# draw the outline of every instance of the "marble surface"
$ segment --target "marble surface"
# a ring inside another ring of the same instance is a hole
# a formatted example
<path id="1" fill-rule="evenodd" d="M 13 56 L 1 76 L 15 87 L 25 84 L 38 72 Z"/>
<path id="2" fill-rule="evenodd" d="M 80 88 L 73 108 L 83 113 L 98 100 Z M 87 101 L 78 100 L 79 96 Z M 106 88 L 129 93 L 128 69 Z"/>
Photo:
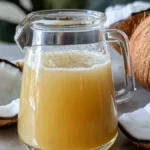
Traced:
<path id="1" fill-rule="evenodd" d="M 19 141 L 18 135 L 17 132 L 17 124 L 15 124 L 8 126 L 4 127 L 0 127 L 0 150 L 25 150 L 23 146 Z M 123 113 L 132 111 L 144 106 L 149 102 L 150 102 L 150 92 L 147 91 L 141 87 L 137 84 L 137 90 L 134 95 L 130 102 L 124 104 L 118 105 L 118 114 L 119 116 Z M 24 55 L 17 47 L 16 45 L 0 45 L 0 58 L 3 58 L 11 60 L 11 61 L 22 58 Z M 138 148 L 134 145 L 119 131 L 119 134 L 115 144 L 114 145 L 110 150 L 142 150 L 142 148 Z M 113 52 L 112 57 L 113 55 L 113 68 L 114 72 L 118 72 L 116 77 L 115 75 L 115 77 L 117 81 L 119 80 L 121 81 L 122 79 L 120 73 L 121 75 L 121 66 L 120 68 L 121 62 L 118 60 L 120 59 L 117 54 Z"/>

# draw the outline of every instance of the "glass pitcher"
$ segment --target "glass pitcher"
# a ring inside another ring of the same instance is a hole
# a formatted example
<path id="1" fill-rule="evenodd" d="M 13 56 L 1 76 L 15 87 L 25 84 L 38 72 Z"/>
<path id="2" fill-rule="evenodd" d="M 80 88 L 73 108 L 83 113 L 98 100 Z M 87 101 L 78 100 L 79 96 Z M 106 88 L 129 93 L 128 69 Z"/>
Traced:
<path id="1" fill-rule="evenodd" d="M 100 12 L 84 10 L 54 10 L 50 11 L 41 11 L 32 13 L 27 16 L 17 28 L 16 32 L 15 39 L 20 48 L 24 50 L 26 54 L 23 73 L 20 103 L 20 108 L 18 124 L 18 130 L 20 138 L 29 149 L 40 150 L 101 150 L 108 149 L 114 142 L 117 136 L 117 121 L 116 102 L 119 103 L 127 101 L 132 97 L 135 88 L 132 64 L 130 60 L 130 55 L 127 36 L 122 31 L 110 29 L 104 29 L 104 23 L 106 19 L 105 15 Z M 115 91 L 112 75 L 111 67 L 111 63 L 109 51 L 110 49 L 109 44 L 112 44 L 115 43 L 120 46 L 121 51 L 124 64 L 124 78 L 125 84 L 119 91 Z"/>

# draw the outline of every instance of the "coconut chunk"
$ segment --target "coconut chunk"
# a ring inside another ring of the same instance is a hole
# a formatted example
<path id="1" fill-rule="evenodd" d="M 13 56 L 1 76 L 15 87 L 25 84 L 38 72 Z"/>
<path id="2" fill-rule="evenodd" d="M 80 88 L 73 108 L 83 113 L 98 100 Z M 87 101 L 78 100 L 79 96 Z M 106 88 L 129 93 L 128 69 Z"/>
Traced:
<path id="1" fill-rule="evenodd" d="M 21 81 L 22 73 L 20 69 L 14 64 L 6 60 L 2 59 L 0 59 L 0 127 L 2 121 L 4 125 L 5 123 L 4 119 L 5 120 L 12 120 L 13 123 L 14 121 L 15 120 L 16 120 L 18 112 L 19 112 L 19 101 L 21 85 Z M 10 124 L 10 121 L 9 122 Z"/>
<path id="2" fill-rule="evenodd" d="M 0 118 L 7 119 L 12 117 L 16 117 L 17 113 L 18 115 L 19 109 L 19 99 L 15 99 L 17 100 L 14 100 L 9 104 L 2 106 L 0 106 Z"/>
<path id="3" fill-rule="evenodd" d="M 138 146 L 146 148 L 150 148 L 149 145 L 150 147 L 150 103 L 143 108 L 141 108 L 133 112 L 127 113 L 124 114 L 119 117 L 119 127 L 124 134 L 135 144 Z"/>

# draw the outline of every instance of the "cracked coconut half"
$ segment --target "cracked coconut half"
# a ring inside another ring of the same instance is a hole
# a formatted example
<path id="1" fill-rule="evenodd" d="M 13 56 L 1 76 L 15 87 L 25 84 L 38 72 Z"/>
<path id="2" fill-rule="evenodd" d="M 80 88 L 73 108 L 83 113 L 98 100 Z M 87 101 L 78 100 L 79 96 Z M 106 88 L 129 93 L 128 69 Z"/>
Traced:
<path id="1" fill-rule="evenodd" d="M 20 95 L 21 81 L 22 73 L 19 67 L 18 67 L 14 64 L 6 60 L 2 59 L 0 59 L 0 126 L 2 126 L 13 123 L 17 121 L 17 117 L 19 110 L 19 99 Z"/>
<path id="2" fill-rule="evenodd" d="M 141 108 L 133 112 L 127 113 L 124 114 L 119 117 L 119 127 L 120 129 L 126 136 L 130 141 L 139 147 L 142 147 L 146 149 L 150 149 L 150 103 L 143 108 Z"/>

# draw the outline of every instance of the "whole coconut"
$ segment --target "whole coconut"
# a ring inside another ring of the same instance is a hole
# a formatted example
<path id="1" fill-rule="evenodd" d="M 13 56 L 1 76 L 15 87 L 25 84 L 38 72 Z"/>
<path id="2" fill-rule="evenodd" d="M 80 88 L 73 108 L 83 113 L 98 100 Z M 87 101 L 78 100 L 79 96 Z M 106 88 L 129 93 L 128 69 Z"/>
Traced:
<path id="1" fill-rule="evenodd" d="M 148 90 L 150 90 L 150 16 L 149 16 L 142 22 L 139 25 L 134 32 L 131 37 L 130 42 L 131 55 L 133 63 L 135 75 L 136 80 L 145 88 Z"/>

